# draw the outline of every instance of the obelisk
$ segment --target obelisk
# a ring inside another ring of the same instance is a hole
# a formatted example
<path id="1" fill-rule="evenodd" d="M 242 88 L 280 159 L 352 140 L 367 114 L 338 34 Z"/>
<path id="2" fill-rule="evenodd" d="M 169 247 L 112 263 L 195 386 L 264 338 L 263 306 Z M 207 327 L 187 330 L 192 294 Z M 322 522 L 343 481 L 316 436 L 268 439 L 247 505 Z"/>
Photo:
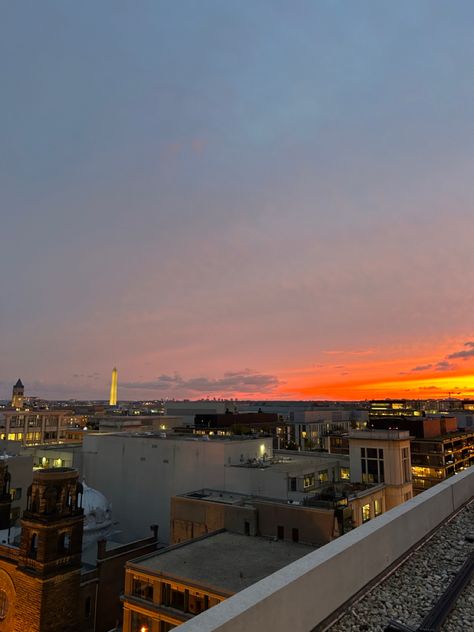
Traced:
<path id="1" fill-rule="evenodd" d="M 112 371 L 111 383 L 110 392 L 110 396 L 109 405 L 112 406 L 116 406 L 117 402 L 117 390 L 118 376 L 117 369 L 114 367 Z"/>

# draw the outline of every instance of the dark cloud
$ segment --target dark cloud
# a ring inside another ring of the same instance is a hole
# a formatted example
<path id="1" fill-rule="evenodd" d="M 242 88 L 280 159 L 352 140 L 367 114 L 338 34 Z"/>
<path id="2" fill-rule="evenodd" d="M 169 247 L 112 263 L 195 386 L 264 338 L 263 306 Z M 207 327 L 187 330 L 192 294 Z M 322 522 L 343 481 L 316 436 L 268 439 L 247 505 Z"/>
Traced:
<path id="1" fill-rule="evenodd" d="M 452 370 L 456 368 L 456 365 L 447 361 L 448 360 L 442 360 L 444 361 L 440 361 L 436 364 L 435 369 L 437 371 L 447 371 Z"/>
<path id="2" fill-rule="evenodd" d="M 426 364 L 424 365 L 420 365 L 415 367 L 410 370 L 415 372 L 419 371 L 424 371 L 430 369 L 434 365 L 430 364 Z"/>
<path id="3" fill-rule="evenodd" d="M 189 391 L 197 393 L 216 393 L 227 392 L 231 393 L 236 392 L 247 393 L 270 392 L 283 383 L 276 376 L 268 374 L 262 374 L 254 372 L 250 370 L 242 371 L 231 371 L 224 373 L 223 377 L 214 379 L 210 379 L 206 377 L 198 377 L 186 379 L 176 373 L 172 376 L 168 375 L 162 375 L 151 381 L 120 383 L 121 388 L 152 390 L 170 390 Z"/>
<path id="4" fill-rule="evenodd" d="M 454 359 L 459 358 L 466 359 L 474 356 L 474 341 L 468 341 L 464 343 L 464 347 L 468 348 L 453 353 L 447 356 L 448 359 Z"/>

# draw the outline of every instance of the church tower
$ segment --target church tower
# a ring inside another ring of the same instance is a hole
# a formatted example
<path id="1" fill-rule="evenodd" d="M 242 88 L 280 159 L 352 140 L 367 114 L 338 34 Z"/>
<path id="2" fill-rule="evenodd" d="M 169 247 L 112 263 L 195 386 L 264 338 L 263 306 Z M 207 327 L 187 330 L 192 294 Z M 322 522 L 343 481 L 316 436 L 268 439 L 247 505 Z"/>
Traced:
<path id="1" fill-rule="evenodd" d="M 24 385 L 19 378 L 16 383 L 13 387 L 12 394 L 11 406 L 14 408 L 19 409 L 23 408 L 24 402 Z"/>
<path id="2" fill-rule="evenodd" d="M 76 632 L 79 628 L 78 598 L 80 582 L 82 539 L 83 531 L 82 486 L 78 480 L 78 472 L 68 468 L 54 468 L 35 472 L 32 484 L 28 490 L 26 510 L 21 521 L 22 529 L 18 565 L 16 615 L 14 632 Z"/>

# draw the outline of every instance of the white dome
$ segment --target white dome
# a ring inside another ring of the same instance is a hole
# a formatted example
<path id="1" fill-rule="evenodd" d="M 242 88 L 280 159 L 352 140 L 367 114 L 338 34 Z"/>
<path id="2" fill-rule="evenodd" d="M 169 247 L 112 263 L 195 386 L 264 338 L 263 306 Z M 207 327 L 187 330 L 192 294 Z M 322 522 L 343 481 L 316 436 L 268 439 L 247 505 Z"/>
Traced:
<path id="1" fill-rule="evenodd" d="M 83 490 L 82 505 L 85 517 L 94 517 L 97 522 L 102 522 L 108 518 L 110 519 L 111 505 L 105 496 L 97 490 L 90 487 L 83 481 Z"/>
<path id="2" fill-rule="evenodd" d="M 82 507 L 84 510 L 84 527 L 83 548 L 87 547 L 91 544 L 109 535 L 112 527 L 112 516 L 111 505 L 105 496 L 96 489 L 91 488 L 83 481 Z"/>

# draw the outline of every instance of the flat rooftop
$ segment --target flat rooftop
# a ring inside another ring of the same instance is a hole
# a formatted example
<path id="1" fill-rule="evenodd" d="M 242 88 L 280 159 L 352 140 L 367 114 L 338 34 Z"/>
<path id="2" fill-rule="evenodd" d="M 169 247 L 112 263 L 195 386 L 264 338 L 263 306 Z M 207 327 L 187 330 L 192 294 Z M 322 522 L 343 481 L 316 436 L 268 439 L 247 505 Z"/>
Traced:
<path id="1" fill-rule="evenodd" d="M 218 592 L 235 593 L 247 587 L 313 551 L 316 547 L 279 540 L 275 541 L 260 537 L 248 536 L 224 532 L 220 532 L 200 539 L 191 541 L 142 558 L 130 564 L 133 568 L 180 579 L 184 582 L 205 586 Z"/>
<path id="2" fill-rule="evenodd" d="M 219 443 L 232 442 L 261 441 L 270 437 L 260 437 L 249 435 L 228 435 L 224 436 L 216 435 L 209 436 L 209 435 L 198 436 L 185 433 L 177 433 L 166 431 L 108 431 L 104 432 L 90 431 L 86 434 L 95 436 L 106 437 L 135 438 L 143 439 L 164 440 L 173 440 L 197 442 Z"/>

